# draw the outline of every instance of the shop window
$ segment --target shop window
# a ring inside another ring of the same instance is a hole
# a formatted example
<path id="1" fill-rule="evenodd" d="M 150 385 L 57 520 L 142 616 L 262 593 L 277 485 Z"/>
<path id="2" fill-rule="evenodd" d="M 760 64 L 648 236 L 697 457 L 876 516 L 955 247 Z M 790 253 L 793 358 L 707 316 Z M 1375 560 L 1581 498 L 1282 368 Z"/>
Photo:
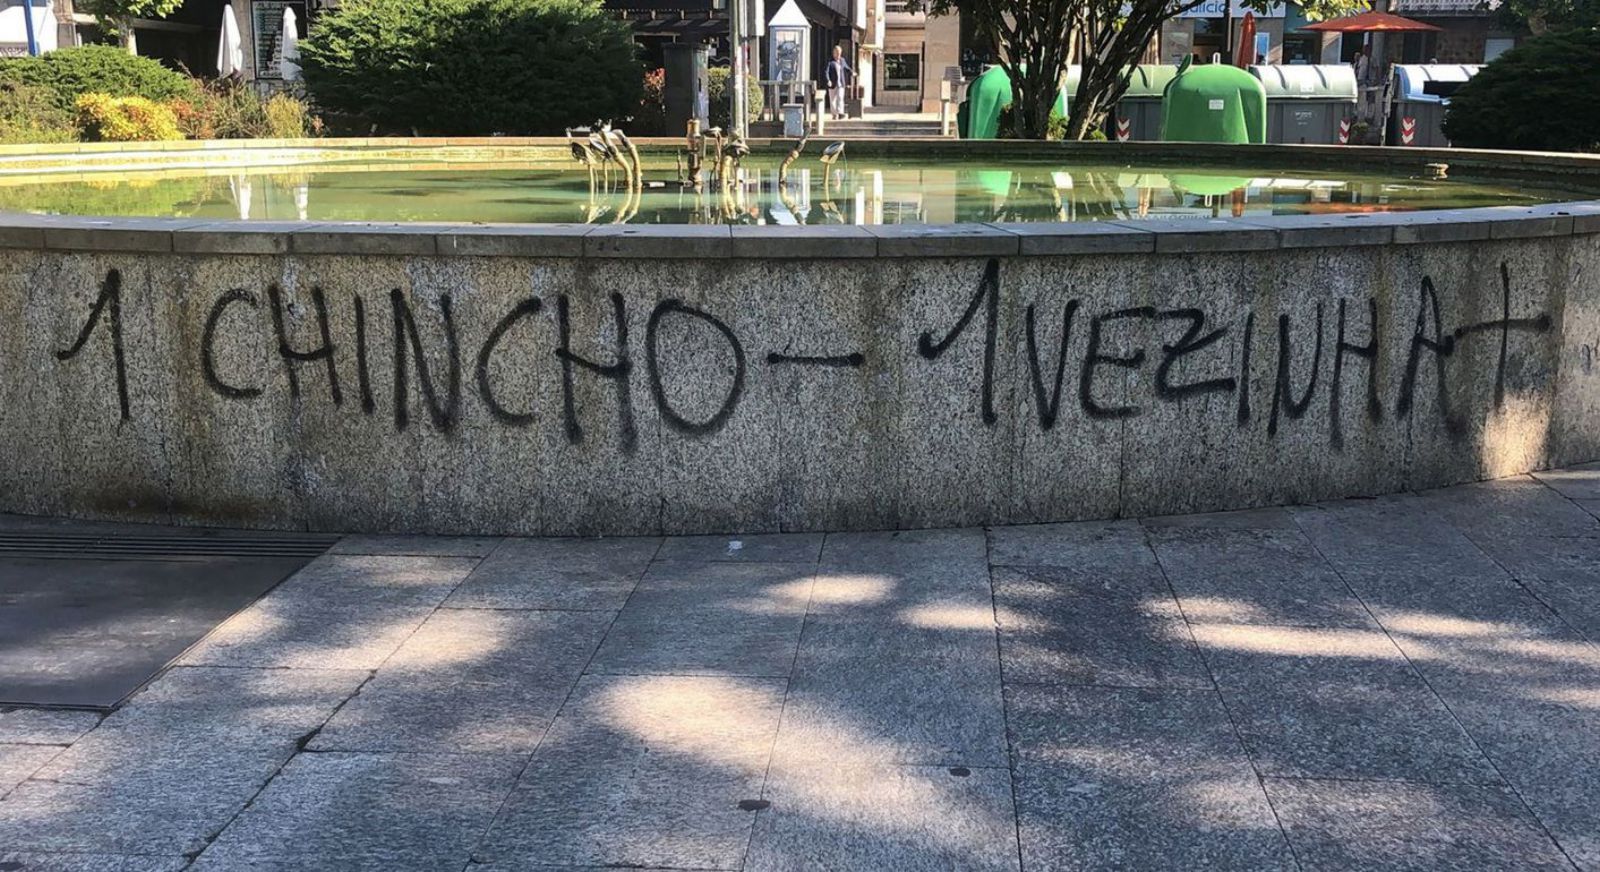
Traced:
<path id="1" fill-rule="evenodd" d="M 883 55 L 884 73 L 884 91 L 915 91 L 921 88 L 921 58 L 919 54 L 911 53 L 900 53 Z"/>

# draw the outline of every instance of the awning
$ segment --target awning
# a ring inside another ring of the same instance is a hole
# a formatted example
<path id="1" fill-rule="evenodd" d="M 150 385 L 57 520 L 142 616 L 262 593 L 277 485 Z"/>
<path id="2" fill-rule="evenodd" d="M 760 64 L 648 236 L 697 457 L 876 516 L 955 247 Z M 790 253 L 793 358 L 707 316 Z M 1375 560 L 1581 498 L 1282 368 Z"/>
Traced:
<path id="1" fill-rule="evenodd" d="M 1443 28 L 1422 22 L 1383 12 L 1370 11 L 1353 16 L 1305 25 L 1301 30 L 1308 31 L 1347 33 L 1370 32 L 1406 32 L 1439 31 Z"/>

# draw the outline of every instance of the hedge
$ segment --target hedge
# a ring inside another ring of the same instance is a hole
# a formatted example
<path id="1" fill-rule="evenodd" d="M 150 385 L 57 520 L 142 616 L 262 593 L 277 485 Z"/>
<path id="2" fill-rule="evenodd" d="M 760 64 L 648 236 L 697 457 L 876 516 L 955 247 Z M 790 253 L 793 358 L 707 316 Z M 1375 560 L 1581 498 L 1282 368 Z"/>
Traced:
<path id="1" fill-rule="evenodd" d="M 1600 150 L 1600 31 L 1578 30 L 1533 38 L 1497 57 L 1452 96 L 1443 129 L 1454 145 L 1466 147 L 1591 152 Z"/>
<path id="2" fill-rule="evenodd" d="M 37 88 L 45 92 L 56 108 L 64 112 L 74 112 L 79 97 L 88 93 L 100 93 L 115 97 L 140 97 L 159 103 L 177 99 L 193 99 L 198 89 L 193 79 L 163 66 L 153 59 L 131 55 L 119 47 L 92 45 L 57 50 L 39 56 L 0 59 L 0 81 Z"/>
<path id="3" fill-rule="evenodd" d="M 598 0 L 349 0 L 318 17 L 300 50 L 306 88 L 320 109 L 373 123 L 385 131 L 436 134 L 558 134 L 565 128 L 605 120 L 621 122 L 638 111 L 642 94 L 642 71 L 629 25 L 604 10 Z"/>

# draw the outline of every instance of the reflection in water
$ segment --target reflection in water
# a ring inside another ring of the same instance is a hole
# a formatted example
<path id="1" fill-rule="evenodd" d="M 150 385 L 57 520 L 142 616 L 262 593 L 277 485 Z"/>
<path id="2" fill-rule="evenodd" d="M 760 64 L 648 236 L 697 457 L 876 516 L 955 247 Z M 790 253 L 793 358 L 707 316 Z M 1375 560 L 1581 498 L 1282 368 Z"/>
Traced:
<path id="1" fill-rule="evenodd" d="M 0 179 L 0 209 L 48 213 L 204 217 L 255 220 L 360 220 L 445 222 L 855 224 L 1133 220 L 1417 210 L 1534 203 L 1572 198 L 1565 193 L 1468 182 L 1337 172 L 1320 175 L 1290 172 L 1059 165 L 1025 160 L 978 166 L 963 162 L 850 158 L 825 166 L 812 154 L 803 154 L 784 171 L 778 159 L 754 157 L 727 167 L 726 180 L 697 187 L 679 184 L 676 167 L 645 157 L 635 169 L 619 147 L 619 175 L 633 176 L 635 184 L 605 184 L 605 173 L 577 165 L 438 164 L 424 169 L 386 166 L 227 170 L 225 179 L 193 172 L 86 174 L 70 180 Z"/>

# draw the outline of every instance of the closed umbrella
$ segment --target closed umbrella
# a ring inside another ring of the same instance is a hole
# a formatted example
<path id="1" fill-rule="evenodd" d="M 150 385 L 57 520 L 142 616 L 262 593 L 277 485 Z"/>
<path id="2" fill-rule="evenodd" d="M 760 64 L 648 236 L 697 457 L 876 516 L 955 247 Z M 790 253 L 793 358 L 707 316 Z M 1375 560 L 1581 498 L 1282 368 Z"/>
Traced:
<path id="1" fill-rule="evenodd" d="M 279 68 L 281 77 L 284 81 L 295 81 L 300 78 L 301 69 L 298 63 L 299 56 L 298 45 L 298 25 L 294 10 L 286 6 L 283 10 L 283 18 L 281 35 Z"/>
<path id="2" fill-rule="evenodd" d="M 249 220 L 251 211 L 253 196 L 252 183 L 248 176 L 243 174 L 236 174 L 230 178 L 230 188 L 237 208 L 239 220 Z"/>
<path id="3" fill-rule="evenodd" d="M 1255 63 L 1256 22 L 1252 12 L 1247 10 L 1241 25 L 1239 46 L 1234 56 L 1235 65 L 1241 68 L 1247 68 Z"/>
<path id="4" fill-rule="evenodd" d="M 217 56 L 218 77 L 225 77 L 243 74 L 243 47 L 238 24 L 232 5 L 227 3 L 223 9 L 220 38 Z"/>

